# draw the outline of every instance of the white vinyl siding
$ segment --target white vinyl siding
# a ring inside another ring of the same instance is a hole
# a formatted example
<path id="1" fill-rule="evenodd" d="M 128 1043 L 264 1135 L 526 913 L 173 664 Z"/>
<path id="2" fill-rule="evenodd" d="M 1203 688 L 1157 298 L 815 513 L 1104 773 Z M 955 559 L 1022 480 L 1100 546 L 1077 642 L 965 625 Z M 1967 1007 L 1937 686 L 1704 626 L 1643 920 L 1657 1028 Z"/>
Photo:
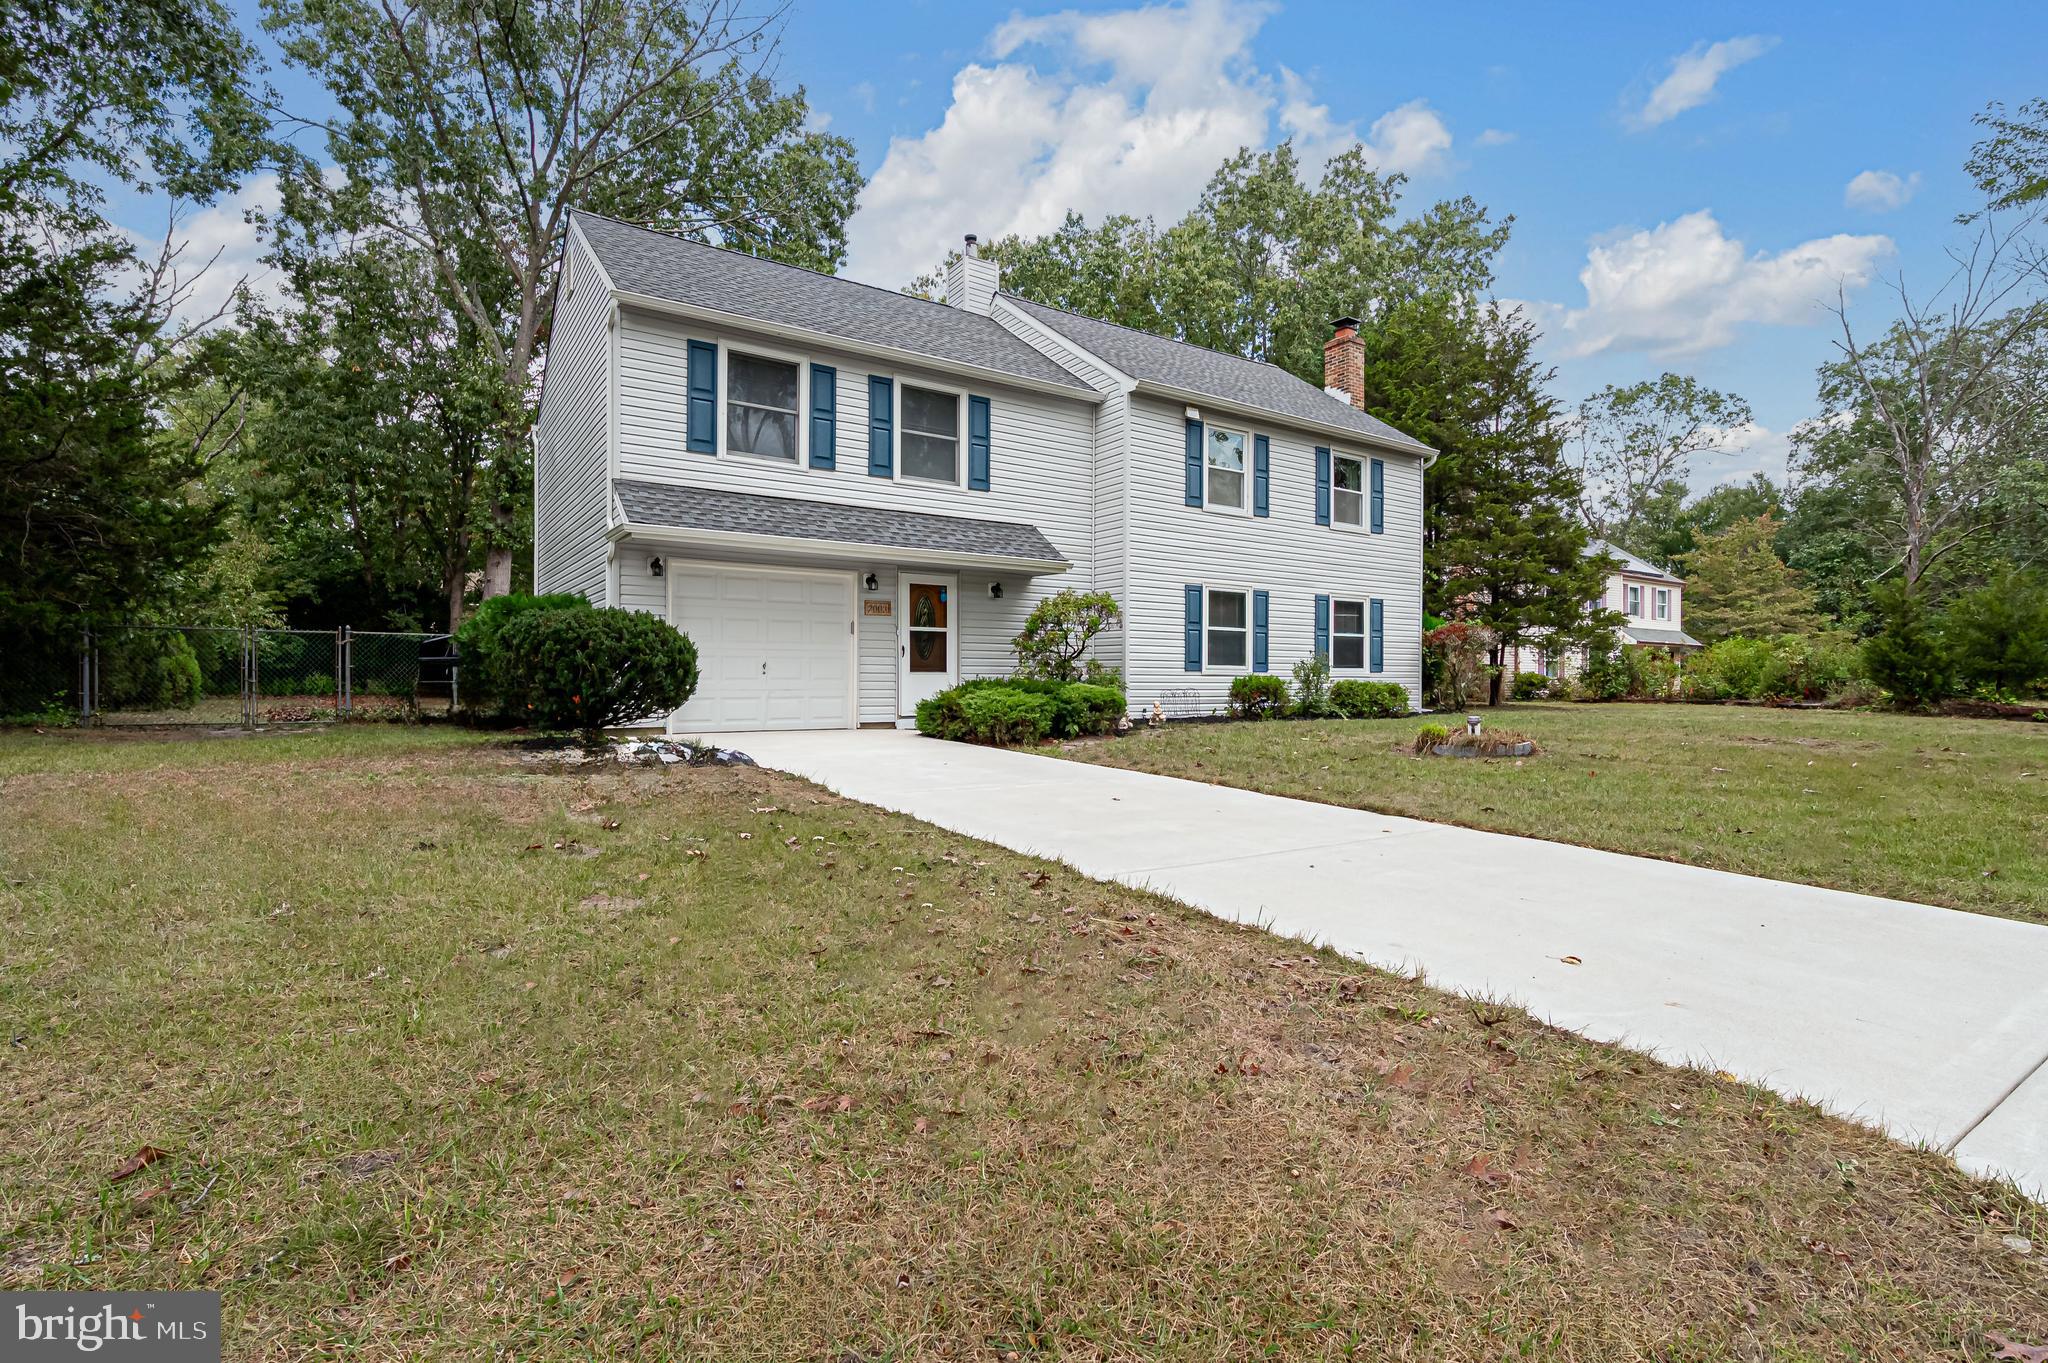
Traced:
<path id="1" fill-rule="evenodd" d="M 1383 603 L 1383 680 L 1398 682 L 1421 704 L 1421 562 L 1422 470 L 1420 456 L 1381 454 L 1385 462 L 1385 534 L 1335 536 L 1315 522 L 1315 447 L 1330 445 L 1329 438 L 1256 422 L 1257 431 L 1270 437 L 1270 516 L 1237 518 L 1204 514 L 1184 503 L 1185 416 L 1181 405 L 1139 394 L 1131 397 L 1127 489 L 1130 582 L 1125 596 L 1128 693 L 1133 712 L 1145 712 L 1162 699 L 1171 714 L 1189 708 L 1210 713 L 1225 709 L 1232 672 L 1188 672 L 1185 667 L 1185 587 L 1262 589 L 1268 593 L 1268 672 L 1284 677 L 1314 650 L 1316 594 Z M 1233 424 L 1229 413 L 1204 407 L 1204 419 Z"/>
<path id="2" fill-rule="evenodd" d="M 575 592 L 598 604 L 606 603 L 607 548 L 605 538 L 610 506 L 609 461 L 611 336 L 608 329 L 612 305 L 600 270 L 578 232 L 571 232 L 566 256 L 567 286 L 557 302 L 542 405 L 536 421 L 534 453 L 535 542 L 534 589 L 537 593 Z"/>

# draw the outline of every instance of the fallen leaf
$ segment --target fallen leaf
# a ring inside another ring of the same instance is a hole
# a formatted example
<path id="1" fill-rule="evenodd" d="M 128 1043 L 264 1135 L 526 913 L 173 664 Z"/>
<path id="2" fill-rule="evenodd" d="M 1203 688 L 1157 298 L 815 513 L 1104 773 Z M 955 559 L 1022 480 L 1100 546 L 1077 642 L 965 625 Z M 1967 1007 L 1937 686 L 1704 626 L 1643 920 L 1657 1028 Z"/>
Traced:
<path id="1" fill-rule="evenodd" d="M 1391 1084 L 1398 1086 L 1404 1086 L 1412 1080 L 1413 1074 L 1412 1066 L 1405 1063 L 1395 1065 L 1389 1070 L 1383 1072 L 1383 1077 Z"/>
<path id="2" fill-rule="evenodd" d="M 2000 1360 L 2016 1360 L 2020 1363 L 2048 1363 L 2048 1346 L 2019 1344 L 2000 1332 L 1988 1331 L 1984 1335 L 1988 1342 L 1999 1346 L 1999 1352 L 1992 1356 Z"/>
<path id="3" fill-rule="evenodd" d="M 1514 1220 L 1506 1213 L 1498 1209 L 1492 1209 L 1489 1214 L 1489 1220 L 1500 1230 L 1512 1230 L 1519 1229 L 1519 1223 Z"/>
<path id="4" fill-rule="evenodd" d="M 167 1152 L 150 1145 L 145 1144 L 133 1155 L 122 1161 L 109 1175 L 110 1181 L 118 1182 L 128 1179 L 149 1165 L 167 1157 Z"/>
<path id="5" fill-rule="evenodd" d="M 1561 962 L 1566 964 L 1575 966 L 1582 964 L 1582 959 L 1576 955 L 1566 955 L 1560 958 Z"/>
<path id="6" fill-rule="evenodd" d="M 913 1133 L 920 1135 L 927 1134 L 930 1130 L 930 1123 L 928 1118 L 920 1116 L 913 1122 Z"/>
<path id="7" fill-rule="evenodd" d="M 1483 1183 L 1490 1184 L 1507 1182 L 1509 1175 L 1491 1168 L 1490 1156 L 1482 1154 L 1473 1157 L 1465 1167 L 1465 1172 Z"/>

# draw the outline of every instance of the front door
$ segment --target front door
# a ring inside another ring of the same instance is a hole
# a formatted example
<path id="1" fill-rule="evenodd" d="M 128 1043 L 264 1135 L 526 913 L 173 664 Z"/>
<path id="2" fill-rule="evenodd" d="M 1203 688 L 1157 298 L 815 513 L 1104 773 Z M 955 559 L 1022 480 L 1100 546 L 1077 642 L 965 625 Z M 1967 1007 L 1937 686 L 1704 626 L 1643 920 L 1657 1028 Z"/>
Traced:
<path id="1" fill-rule="evenodd" d="M 914 715 L 917 704 L 956 684 L 958 677 L 957 638 L 957 577 L 906 572 L 900 576 L 899 601 L 899 715 Z"/>

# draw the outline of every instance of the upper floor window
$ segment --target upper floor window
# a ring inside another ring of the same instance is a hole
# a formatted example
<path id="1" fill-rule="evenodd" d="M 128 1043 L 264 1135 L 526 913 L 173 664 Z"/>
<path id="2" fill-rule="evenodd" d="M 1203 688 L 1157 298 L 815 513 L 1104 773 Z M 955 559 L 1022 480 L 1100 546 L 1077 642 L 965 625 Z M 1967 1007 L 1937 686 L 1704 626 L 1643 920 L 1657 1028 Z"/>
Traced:
<path id="1" fill-rule="evenodd" d="M 1333 477 L 1332 520 L 1336 524 L 1363 528 L 1365 522 L 1365 492 L 1364 463 L 1362 459 L 1338 455 L 1333 459 Z"/>
<path id="2" fill-rule="evenodd" d="M 1241 591 L 1210 590 L 1208 594 L 1207 665 L 1213 667 L 1245 667 L 1248 659 L 1248 594 Z"/>
<path id="3" fill-rule="evenodd" d="M 1655 618 L 1661 620 L 1668 620 L 1670 616 L 1671 594 L 1669 589 L 1659 588 L 1654 591 Z"/>
<path id="4" fill-rule="evenodd" d="M 1331 666 L 1335 669 L 1364 669 L 1366 664 L 1366 632 L 1367 612 L 1365 601 L 1334 599 L 1331 604 Z"/>
<path id="5" fill-rule="evenodd" d="M 731 350 L 727 357 L 726 449 L 731 452 L 794 462 L 799 451 L 800 366 L 794 362 Z"/>
<path id="6" fill-rule="evenodd" d="M 1626 593 L 1626 614 L 1631 617 L 1641 618 L 1642 614 L 1642 589 L 1640 585 L 1634 584 L 1628 584 L 1625 589 Z"/>
<path id="7" fill-rule="evenodd" d="M 1243 512 L 1246 507 L 1247 480 L 1246 467 L 1247 436 L 1243 431 L 1213 426 L 1208 431 L 1205 447 L 1205 499 L 1208 506 Z"/>
<path id="8" fill-rule="evenodd" d="M 961 398 L 955 393 L 919 387 L 904 382 L 901 386 L 900 476 L 957 485 L 960 480 L 959 469 L 960 456 Z"/>

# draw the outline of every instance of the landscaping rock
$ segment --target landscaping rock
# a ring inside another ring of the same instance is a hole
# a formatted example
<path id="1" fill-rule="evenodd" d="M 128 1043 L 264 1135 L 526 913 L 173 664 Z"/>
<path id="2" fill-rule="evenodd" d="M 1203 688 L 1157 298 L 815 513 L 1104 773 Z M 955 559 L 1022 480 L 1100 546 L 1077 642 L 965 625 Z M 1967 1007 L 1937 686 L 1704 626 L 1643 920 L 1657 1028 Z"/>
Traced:
<path id="1" fill-rule="evenodd" d="M 627 765 L 672 765 L 680 763 L 692 766 L 756 766 L 755 760 L 738 750 L 684 740 L 660 739 L 656 740 L 631 740 L 618 744 L 613 750 L 614 760 Z"/>

